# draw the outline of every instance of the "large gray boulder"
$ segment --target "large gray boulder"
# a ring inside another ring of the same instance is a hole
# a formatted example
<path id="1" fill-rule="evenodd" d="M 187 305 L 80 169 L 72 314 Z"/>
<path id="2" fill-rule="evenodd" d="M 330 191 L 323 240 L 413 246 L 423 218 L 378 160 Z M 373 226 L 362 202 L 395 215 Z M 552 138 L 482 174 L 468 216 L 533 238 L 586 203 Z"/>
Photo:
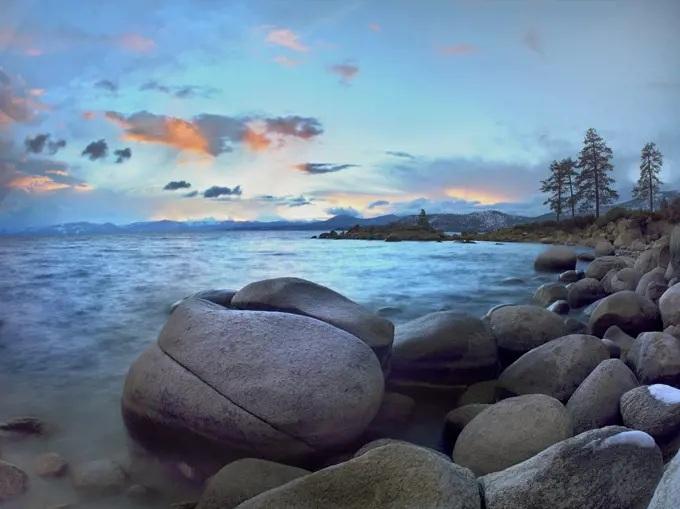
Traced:
<path id="1" fill-rule="evenodd" d="M 665 269 L 658 267 L 644 274 L 638 283 L 635 292 L 641 295 L 645 295 L 647 290 L 648 285 L 653 282 L 662 283 L 666 284 L 665 273 Z"/>
<path id="2" fill-rule="evenodd" d="M 447 455 L 439 451 L 430 448 L 406 441 L 397 439 L 387 438 L 380 439 L 377 439 L 365 444 L 352 455 L 351 458 L 357 458 L 372 450 L 389 445 L 405 445 L 411 447 L 419 447 L 432 454 L 435 454 L 446 461 L 451 463 L 451 458 Z"/>
<path id="3" fill-rule="evenodd" d="M 603 336 L 603 341 L 610 351 L 610 356 L 612 351 L 612 344 L 618 348 L 618 354 L 612 356 L 620 359 L 625 363 L 627 356 L 634 341 L 634 338 L 622 331 L 620 327 L 615 325 L 610 327 L 609 327 Z"/>
<path id="4" fill-rule="evenodd" d="M 445 444 L 448 450 L 452 450 L 458 437 L 464 428 L 480 413 L 491 406 L 490 404 L 469 404 L 455 409 L 451 411 L 446 415 L 444 425 L 444 438 Z"/>
<path id="5" fill-rule="evenodd" d="M 562 273 L 558 278 L 559 281 L 569 283 L 575 282 L 585 277 L 585 272 L 578 270 L 569 270 Z"/>
<path id="6" fill-rule="evenodd" d="M 225 466 L 211 478 L 200 499 L 196 509 L 234 509 L 240 504 L 260 494 L 288 483 L 311 473 L 307 470 L 259 459 L 245 458 L 231 463 Z"/>
<path id="7" fill-rule="evenodd" d="M 468 316 L 449 311 L 432 313 L 396 327 L 391 363 L 391 378 L 414 380 L 439 384 L 454 385 L 467 385 L 494 378 L 497 374 L 498 368 L 497 346 L 487 323 L 476 317 Z"/>
<path id="8" fill-rule="evenodd" d="M 621 412 L 625 426 L 645 432 L 651 436 L 658 442 L 666 440 L 675 436 L 680 432 L 680 390 L 664 384 L 655 384 L 650 386 L 642 386 L 631 390 L 622 395 L 620 402 Z"/>
<path id="9" fill-rule="evenodd" d="M 277 311 L 307 316 L 323 321 L 356 336 L 374 350 L 384 367 L 389 358 L 394 335 L 394 326 L 392 322 L 381 317 L 342 295 L 326 287 L 303 279 L 288 277 L 283 277 L 254 282 L 241 289 L 233 298 L 231 304 L 238 309 Z"/>
<path id="10" fill-rule="evenodd" d="M 638 386 L 637 379 L 630 369 L 619 359 L 609 359 L 600 363 L 581 384 L 569 399 L 566 406 L 571 416 L 572 423 L 574 427 L 574 434 L 611 425 L 623 424 L 619 408 L 619 404 L 622 395 Z"/>
<path id="11" fill-rule="evenodd" d="M 669 241 L 669 262 L 670 274 L 680 276 L 680 225 L 675 225 L 672 230 Z"/>
<path id="12" fill-rule="evenodd" d="M 616 273 L 612 280 L 611 285 L 612 293 L 615 293 L 628 290 L 631 291 L 635 291 L 639 282 L 643 275 L 641 272 L 633 268 L 624 268 Z"/>
<path id="13" fill-rule="evenodd" d="M 540 286 L 536 291 L 533 297 L 533 301 L 539 306 L 546 307 L 555 302 L 558 301 L 567 299 L 568 293 L 567 289 L 563 284 L 557 283 L 547 283 Z"/>
<path id="14" fill-rule="evenodd" d="M 152 448 L 173 448 L 181 442 L 189 451 L 207 453 L 199 459 L 213 459 L 218 468 L 229 460 L 250 457 L 295 463 L 326 449 L 349 443 L 361 435 L 376 415 L 383 397 L 384 381 L 379 362 L 369 347 L 355 336 L 320 320 L 286 313 L 228 310 L 206 301 L 189 299 L 180 305 L 169 318 L 158 338 L 133 364 L 126 379 L 122 397 L 123 416 L 132 436 Z"/>
<path id="15" fill-rule="evenodd" d="M 572 425 L 566 408 L 554 398 L 540 394 L 534 394 L 506 399 L 487 408 L 471 420 L 458 436 L 453 452 L 454 462 L 470 469 L 477 476 L 500 471 L 527 459 L 556 443 L 572 436 Z"/>
<path id="16" fill-rule="evenodd" d="M 467 469 L 450 462 L 435 453 L 419 447 L 396 443 L 374 449 L 346 462 L 326 468 L 259 495 L 241 504 L 238 509 L 316 509 L 320 508 L 373 509 L 480 509 L 481 501 L 474 475 Z"/>
<path id="17" fill-rule="evenodd" d="M 570 286 L 568 293 L 568 298 L 569 306 L 575 309 L 583 307 L 593 303 L 607 296 L 607 294 L 599 280 L 592 278 L 584 278 Z"/>
<path id="18" fill-rule="evenodd" d="M 579 386 L 597 366 L 601 362 L 610 358 L 608 350 L 599 338 L 588 335 L 570 335 L 551 341 L 528 352 L 503 371 L 498 380 L 498 386 L 513 395 L 545 394 L 565 403 Z"/>
<path id="19" fill-rule="evenodd" d="M 604 508 L 629 509 L 642 509 L 646 508 L 663 473 L 663 462 L 661 452 L 651 437 L 645 433 L 618 426 L 588 431 L 556 444 L 525 461 L 500 472 L 489 474 L 478 480 L 484 497 L 486 509 L 546 509 Z"/>
<path id="20" fill-rule="evenodd" d="M 645 297 L 653 302 L 658 305 L 658 303 L 662 296 L 665 294 L 669 287 L 666 283 L 650 282 L 645 293 Z M 663 314 L 662 317 L 663 320 Z"/>
<path id="21" fill-rule="evenodd" d="M 595 256 L 599 257 L 606 256 L 612 256 L 616 254 L 616 250 L 614 246 L 608 241 L 600 241 L 595 246 Z"/>
<path id="22" fill-rule="evenodd" d="M 670 259 L 670 251 L 668 246 L 654 246 L 650 249 L 642 252 L 636 260 L 633 267 L 644 274 L 646 274 L 657 268 L 667 269 Z"/>
<path id="23" fill-rule="evenodd" d="M 680 285 L 676 284 L 664 292 L 658 302 L 659 308 L 663 322 L 664 327 L 680 325 Z"/>
<path id="24" fill-rule="evenodd" d="M 171 313 L 184 301 L 188 299 L 201 299 L 209 301 L 227 308 L 231 308 L 231 301 L 237 292 L 236 290 L 224 289 L 217 289 L 213 290 L 207 290 L 196 292 L 188 296 L 187 296 L 171 305 L 170 311 Z"/>
<path id="25" fill-rule="evenodd" d="M 657 486 L 652 499 L 646 509 L 677 509 L 680 505 L 680 489 L 677 488 L 680 486 L 680 453 L 677 453 L 673 459 L 666 467 L 662 478 Z"/>
<path id="26" fill-rule="evenodd" d="M 29 487 L 29 479 L 27 474 L 16 466 L 7 462 L 0 460 L 0 503 L 8 502 L 17 498 L 26 493 Z"/>
<path id="27" fill-rule="evenodd" d="M 661 332 L 649 332 L 640 334 L 633 342 L 625 362 L 634 372 L 641 383 L 646 384 L 667 384 L 680 387 L 680 340 L 671 335 Z"/>
<path id="28" fill-rule="evenodd" d="M 658 307 L 650 300 L 632 291 L 623 291 L 611 295 L 602 300 L 591 316 L 589 322 L 593 335 L 601 337 L 609 327 L 616 325 L 628 334 L 634 337 L 643 332 L 662 330 L 661 318 Z"/>
<path id="29" fill-rule="evenodd" d="M 601 281 L 602 286 L 607 294 L 611 294 L 615 292 L 614 291 L 612 285 L 614 278 L 619 271 L 616 269 L 612 269 L 605 274 Z"/>
<path id="30" fill-rule="evenodd" d="M 550 341 L 566 334 L 566 326 L 563 318 L 548 310 L 535 306 L 519 305 L 521 306 L 506 306 L 498 309 L 489 316 L 491 330 L 499 349 L 499 357 L 502 365 L 506 366 L 528 351 Z"/>
<path id="31" fill-rule="evenodd" d="M 537 271 L 560 272 L 568 270 L 575 270 L 577 259 L 576 254 L 571 248 L 564 246 L 552 246 L 537 256 L 534 263 L 534 267 Z"/>
<path id="32" fill-rule="evenodd" d="M 612 269 L 621 270 L 629 266 L 627 262 L 620 257 L 616 256 L 601 256 L 592 261 L 585 271 L 586 277 L 592 278 L 600 280 Z"/>

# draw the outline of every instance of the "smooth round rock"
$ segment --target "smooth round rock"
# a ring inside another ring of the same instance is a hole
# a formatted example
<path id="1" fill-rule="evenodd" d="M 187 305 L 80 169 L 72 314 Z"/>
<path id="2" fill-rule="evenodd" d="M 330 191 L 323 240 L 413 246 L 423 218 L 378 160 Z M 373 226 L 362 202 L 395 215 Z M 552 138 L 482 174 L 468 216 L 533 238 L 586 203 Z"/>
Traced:
<path id="1" fill-rule="evenodd" d="M 571 248 L 564 246 L 552 246 L 537 256 L 534 263 L 534 268 L 539 271 L 555 271 L 559 272 L 569 270 L 574 270 L 577 262 L 576 254 Z"/>
<path id="2" fill-rule="evenodd" d="M 662 330 L 661 316 L 657 307 L 652 301 L 632 291 L 623 291 L 611 295 L 602 300 L 591 316 L 589 322 L 593 335 L 601 337 L 611 325 L 617 325 L 621 330 L 634 337 L 643 332 Z"/>
<path id="3" fill-rule="evenodd" d="M 680 340 L 668 334 L 661 332 L 641 333 L 633 342 L 625 361 L 636 375 L 639 381 L 644 384 L 667 384 L 680 387 Z"/>
<path id="4" fill-rule="evenodd" d="M 464 428 L 480 413 L 491 406 L 490 404 L 469 404 L 455 409 L 451 411 L 446 415 L 444 425 L 444 438 L 447 449 L 452 450 L 458 437 Z"/>
<path id="5" fill-rule="evenodd" d="M 27 492 L 29 485 L 29 479 L 27 474 L 17 467 L 7 462 L 0 460 L 0 503 L 11 501 L 19 497 Z"/>
<path id="6" fill-rule="evenodd" d="M 649 386 L 642 386 L 631 390 L 622 395 L 620 402 L 621 412 L 624 424 L 628 427 L 646 432 L 658 441 L 672 437 L 680 433 L 680 389 L 662 384 L 656 384 Z"/>
<path id="7" fill-rule="evenodd" d="M 680 285 L 674 285 L 667 290 L 661 297 L 658 302 L 659 308 L 664 326 L 665 327 L 672 325 L 680 325 Z"/>
<path id="8" fill-rule="evenodd" d="M 586 277 L 601 280 L 612 269 L 620 270 L 628 267 L 628 263 L 620 257 L 616 256 L 602 256 L 594 259 L 587 268 L 585 272 Z"/>
<path id="9" fill-rule="evenodd" d="M 547 283 L 540 286 L 536 291 L 533 297 L 533 301 L 539 306 L 546 307 L 556 301 L 567 299 L 568 292 L 566 287 L 562 284 L 558 283 Z"/>
<path id="10" fill-rule="evenodd" d="M 45 477 L 58 477 L 66 473 L 68 468 L 68 464 L 62 457 L 55 453 L 47 453 L 37 457 L 35 463 L 35 472 L 38 476 Z"/>
<path id="11" fill-rule="evenodd" d="M 607 295 L 600 281 L 592 278 L 585 278 L 576 282 L 569 288 L 568 297 L 568 302 L 570 307 L 576 309 L 589 305 L 603 298 Z"/>

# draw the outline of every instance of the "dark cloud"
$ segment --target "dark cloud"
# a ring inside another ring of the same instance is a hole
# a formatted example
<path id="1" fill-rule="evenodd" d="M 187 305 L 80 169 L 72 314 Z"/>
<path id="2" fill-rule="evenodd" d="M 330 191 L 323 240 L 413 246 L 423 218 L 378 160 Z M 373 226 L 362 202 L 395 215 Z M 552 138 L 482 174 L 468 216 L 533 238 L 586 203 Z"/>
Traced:
<path id="1" fill-rule="evenodd" d="M 62 140 L 53 141 L 49 140 L 50 134 L 39 134 L 34 137 L 27 136 L 24 143 L 27 152 L 38 154 L 43 152 L 46 147 L 50 155 L 54 155 L 62 148 L 66 147 L 66 141 L 62 139 Z"/>
<path id="2" fill-rule="evenodd" d="M 20 77 L 11 76 L 0 67 L 0 126 L 18 123 L 22 123 L 26 124 L 34 121 L 41 111 L 45 111 L 51 108 L 39 100 L 42 90 L 26 88 L 24 80 Z M 0 32 L 0 40 L 2 35 Z"/>
<path id="3" fill-rule="evenodd" d="M 361 217 L 361 213 L 355 209 L 351 207 L 334 207 L 332 208 L 326 209 L 326 213 L 334 216 L 341 215 L 346 215 L 354 217 Z"/>
<path id="4" fill-rule="evenodd" d="M 182 189 L 187 189 L 191 188 L 191 184 L 190 183 L 183 180 L 181 181 L 172 181 L 165 185 L 163 189 L 164 190 L 168 191 L 172 191 Z"/>
<path id="5" fill-rule="evenodd" d="M 213 186 L 204 191 L 203 196 L 205 198 L 217 198 L 221 196 L 239 196 L 243 193 L 241 187 L 237 185 L 237 186 L 233 188 L 217 186 Z"/>
<path id="6" fill-rule="evenodd" d="M 115 93 L 119 88 L 118 84 L 115 83 L 109 80 L 100 80 L 93 85 L 97 88 L 98 88 L 109 91 L 110 92 Z"/>
<path id="7" fill-rule="evenodd" d="M 99 139 L 101 140 L 94 141 L 88 144 L 86 148 L 82 151 L 81 156 L 87 156 L 90 160 L 94 161 L 100 159 L 104 159 L 108 154 L 108 143 L 103 139 Z"/>
<path id="8" fill-rule="evenodd" d="M 388 155 L 401 158 L 411 159 L 415 159 L 415 156 L 411 154 L 406 152 L 396 151 L 386 151 L 385 153 Z"/>
<path id="9" fill-rule="evenodd" d="M 347 64 L 337 64 L 330 67 L 330 71 L 341 77 L 339 81 L 341 84 L 348 85 L 350 81 L 354 79 L 359 73 L 359 67 L 354 64 L 345 63 Z"/>
<path id="10" fill-rule="evenodd" d="M 274 117 L 265 119 L 268 131 L 285 136 L 290 136 L 308 140 L 320 135 L 324 132 L 323 128 L 318 119 L 310 117 L 291 116 L 285 117 Z"/>
<path id="11" fill-rule="evenodd" d="M 319 163 L 304 163 L 295 166 L 295 169 L 310 174 L 323 174 L 332 173 L 344 170 L 350 168 L 358 167 L 358 165 L 350 164 L 341 164 Z"/>
<path id="12" fill-rule="evenodd" d="M 545 55 L 543 44 L 543 38 L 541 33 L 536 26 L 529 26 L 525 31 L 522 36 L 522 43 L 530 50 L 542 56 L 546 56 Z"/>
<path id="13" fill-rule="evenodd" d="M 148 81 L 140 86 L 140 91 L 156 91 L 170 95 L 176 98 L 185 99 L 196 97 L 211 98 L 220 92 L 220 90 L 212 87 L 192 86 L 194 85 L 182 86 L 169 86 L 163 85 L 155 81 Z"/>
<path id="14" fill-rule="evenodd" d="M 199 192 L 195 190 L 196 191 L 192 191 L 183 195 L 182 197 L 187 198 L 193 198 L 197 196 L 198 196 Z"/>
<path id="15" fill-rule="evenodd" d="M 373 202 L 367 207 L 369 210 L 378 207 L 386 206 L 390 204 L 390 202 L 386 200 L 379 200 L 374 202 Z"/>
<path id="16" fill-rule="evenodd" d="M 280 206 L 287 206 L 292 208 L 309 205 L 313 204 L 313 200 L 301 195 L 295 196 L 297 195 L 276 196 L 270 195 L 265 195 L 253 198 L 254 201 L 258 201 L 270 203 Z"/>
<path id="17" fill-rule="evenodd" d="M 120 164 L 130 159 L 132 155 L 131 149 L 130 148 L 126 148 L 124 149 L 118 149 L 114 151 L 114 155 L 116 158 L 116 164 Z"/>

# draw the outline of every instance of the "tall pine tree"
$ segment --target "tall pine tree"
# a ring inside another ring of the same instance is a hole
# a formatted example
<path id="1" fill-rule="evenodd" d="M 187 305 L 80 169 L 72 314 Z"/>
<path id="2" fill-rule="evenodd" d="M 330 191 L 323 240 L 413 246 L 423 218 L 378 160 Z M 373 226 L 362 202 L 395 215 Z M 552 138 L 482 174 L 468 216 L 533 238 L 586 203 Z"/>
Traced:
<path id="1" fill-rule="evenodd" d="M 659 173 L 663 164 L 663 160 L 661 152 L 657 149 L 654 142 L 649 142 L 643 148 L 641 154 L 640 175 L 637 184 L 633 190 L 633 197 L 637 200 L 648 200 L 650 213 L 654 211 L 654 196 L 658 194 L 660 185 L 662 184 L 659 177 Z"/>
<path id="2" fill-rule="evenodd" d="M 567 191 L 560 162 L 553 160 L 550 166 L 551 174 L 549 178 L 541 182 L 541 192 L 550 194 L 550 195 L 543 205 L 549 205 L 550 209 L 555 212 L 558 221 L 559 223 L 565 203 L 565 192 Z"/>
<path id="3" fill-rule="evenodd" d="M 583 147 L 579 154 L 578 165 L 581 171 L 576 180 L 578 198 L 581 203 L 581 210 L 590 210 L 594 206 L 596 218 L 600 216 L 600 206 L 612 203 L 619 198 L 617 191 L 612 188 L 615 180 L 607 174 L 613 171 L 613 166 L 610 162 L 612 155 L 612 151 L 594 128 L 589 128 L 586 133 Z"/>
<path id="4" fill-rule="evenodd" d="M 575 219 L 575 209 L 578 202 L 578 196 L 576 186 L 576 180 L 578 177 L 578 172 L 576 171 L 577 163 L 571 157 L 560 160 L 561 175 L 568 194 L 565 199 L 567 207 L 570 209 L 572 219 Z"/>

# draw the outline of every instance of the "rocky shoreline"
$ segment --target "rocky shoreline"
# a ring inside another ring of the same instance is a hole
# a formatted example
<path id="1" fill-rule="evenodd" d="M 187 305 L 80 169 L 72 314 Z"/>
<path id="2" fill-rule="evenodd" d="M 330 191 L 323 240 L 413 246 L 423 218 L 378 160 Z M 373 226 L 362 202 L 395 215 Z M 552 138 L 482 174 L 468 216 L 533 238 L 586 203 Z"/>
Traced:
<path id="1" fill-rule="evenodd" d="M 164 484 L 153 485 L 144 474 L 154 460 L 170 466 L 171 474 L 195 486 L 195 500 L 182 506 L 203 509 L 305 508 L 328 507 L 366 508 L 567 509 L 573 508 L 676 509 L 680 506 L 680 289 L 680 226 L 656 238 L 646 237 L 644 251 L 619 243 L 618 225 L 595 245 L 595 256 L 579 255 L 571 246 L 548 246 L 534 261 L 536 271 L 555 274 L 555 281 L 536 289 L 533 305 L 498 305 L 481 318 L 442 310 L 398 326 L 330 289 L 296 277 L 256 281 L 239 290 L 200 291 L 175 304 L 158 338 L 130 367 L 120 405 L 130 437 L 130 461 L 74 465 L 45 449 L 30 473 L 0 458 L 0 503 L 18 501 L 31 492 L 35 475 L 71 483 L 85 501 L 125 494 L 141 506 L 158 507 Z M 26 417 L 0 424 L 0 441 L 38 439 L 50 433 L 49 425 Z M 576 271 L 577 259 L 590 261 L 584 271 Z"/>

